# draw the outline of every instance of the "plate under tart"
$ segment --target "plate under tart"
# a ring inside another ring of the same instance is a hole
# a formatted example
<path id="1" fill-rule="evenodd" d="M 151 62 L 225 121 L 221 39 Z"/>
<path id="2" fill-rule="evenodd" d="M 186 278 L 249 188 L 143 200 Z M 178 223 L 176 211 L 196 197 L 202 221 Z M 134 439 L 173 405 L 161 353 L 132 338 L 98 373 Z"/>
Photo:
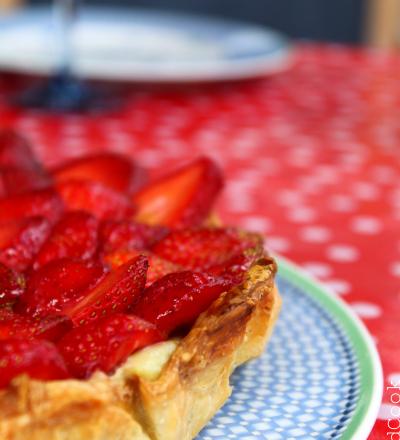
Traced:
<path id="1" fill-rule="evenodd" d="M 278 287 L 283 298 L 283 307 L 275 329 L 266 351 L 261 357 L 239 368 L 231 377 L 233 392 L 231 398 L 199 435 L 196 440 L 221 440 L 225 439 L 250 440 L 298 440 L 323 439 L 364 440 L 372 428 L 380 405 L 382 393 L 382 373 L 380 361 L 373 341 L 362 323 L 343 302 L 300 271 L 297 267 L 283 259 L 279 259 Z"/>

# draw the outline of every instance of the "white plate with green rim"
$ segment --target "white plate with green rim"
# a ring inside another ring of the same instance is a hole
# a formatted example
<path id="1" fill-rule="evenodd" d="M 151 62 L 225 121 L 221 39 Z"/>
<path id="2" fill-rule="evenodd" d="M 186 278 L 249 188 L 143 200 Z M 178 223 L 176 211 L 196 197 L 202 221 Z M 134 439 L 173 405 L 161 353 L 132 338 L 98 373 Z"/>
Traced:
<path id="1" fill-rule="evenodd" d="M 373 341 L 365 327 L 345 303 L 309 277 L 293 264 L 279 257 L 278 286 L 283 299 L 283 308 L 272 337 L 263 356 L 239 368 L 232 377 L 233 392 L 231 398 L 199 435 L 198 440 L 224 440 L 228 439 L 247 440 L 299 440 L 322 439 L 365 440 L 373 427 L 381 401 L 383 384 L 381 364 Z"/>

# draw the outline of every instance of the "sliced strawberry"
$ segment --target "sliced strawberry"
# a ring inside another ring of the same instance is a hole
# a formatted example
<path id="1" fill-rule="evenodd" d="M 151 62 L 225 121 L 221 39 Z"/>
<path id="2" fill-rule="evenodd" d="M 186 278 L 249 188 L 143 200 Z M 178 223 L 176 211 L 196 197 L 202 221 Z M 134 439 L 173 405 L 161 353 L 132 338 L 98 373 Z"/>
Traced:
<path id="1" fill-rule="evenodd" d="M 30 265 L 34 257 L 49 235 L 51 227 L 49 221 L 42 217 L 30 217 L 24 219 L 7 222 L 0 222 L 0 262 L 13 269 L 19 271 L 25 271 Z"/>
<path id="2" fill-rule="evenodd" d="M 81 180 L 82 181 L 75 180 L 62 182 L 57 185 L 57 189 L 68 210 L 83 210 L 88 212 L 100 219 L 111 218 L 116 220 L 130 217 L 134 212 L 134 207 L 124 195 L 109 188 L 100 183 Z"/>
<path id="3" fill-rule="evenodd" d="M 98 226 L 98 221 L 95 217 L 88 213 L 83 211 L 70 211 L 65 214 L 55 226 L 50 235 L 35 258 L 34 267 L 36 269 L 53 260 L 65 257 L 86 260 L 91 259 L 96 252 L 97 248 Z"/>
<path id="4" fill-rule="evenodd" d="M 3 388 L 7 386 L 13 378 L 25 373 L 32 378 L 42 380 L 50 380 L 65 379 L 69 377 L 64 361 L 57 349 L 51 342 L 40 340 L 8 339 L 0 342 L 0 387 Z"/>
<path id="5" fill-rule="evenodd" d="M 69 316 L 75 325 L 82 325 L 114 313 L 126 311 L 137 299 L 143 291 L 146 280 L 146 275 L 148 264 L 146 258 L 142 256 L 138 256 L 109 274 L 93 288 L 86 291 L 83 299 L 76 304 L 68 306 L 64 309 L 64 313 Z"/>
<path id="6" fill-rule="evenodd" d="M 126 360 L 129 355 L 142 347 L 162 341 L 164 337 L 154 325 L 135 316 L 122 314 L 114 314 L 95 323 L 74 329 L 63 337 L 58 343 L 58 347 L 66 362 L 70 372 L 77 378 L 88 378 L 96 369 L 109 373 Z"/>
<path id="7" fill-rule="evenodd" d="M 0 340 L 5 340 L 10 338 L 35 339 L 45 339 L 55 341 L 61 338 L 65 333 L 71 329 L 72 325 L 71 321 L 65 316 L 50 316 L 38 318 L 32 318 L 9 311 L 8 314 L 2 314 L 0 318 Z"/>
<path id="8" fill-rule="evenodd" d="M 27 140 L 17 134 L 11 130 L 5 130 L 0 132 L 0 167 L 12 167 L 35 170 L 41 168 Z"/>
<path id="9" fill-rule="evenodd" d="M 116 250 L 127 249 L 148 249 L 161 239 L 167 235 L 169 231 L 168 228 L 161 226 L 152 226 L 134 222 L 129 220 L 116 221 L 112 220 L 107 220 L 102 223 L 100 231 L 100 240 L 102 244 L 103 252 L 108 253 Z"/>
<path id="10" fill-rule="evenodd" d="M 201 224 L 210 212 L 215 199 L 222 187 L 223 183 L 220 170 L 214 162 L 206 158 L 201 158 L 153 183 L 149 184 L 133 196 L 133 201 L 138 208 L 135 219 L 140 222 L 155 225 L 178 226 L 191 226 Z"/>
<path id="11" fill-rule="evenodd" d="M 33 272 L 28 280 L 26 290 L 22 296 L 17 306 L 17 310 L 25 314 L 33 316 L 45 316 L 45 315 L 62 313 L 66 307 L 74 305 L 83 298 L 85 291 L 96 284 L 100 280 L 104 274 L 104 270 L 103 266 L 97 263 L 78 261 L 65 258 L 52 261 L 43 266 L 35 272 Z"/>
<path id="12" fill-rule="evenodd" d="M 0 263 L 0 306 L 8 305 L 12 304 L 21 296 L 24 291 L 25 287 L 25 280 L 24 276 L 11 269 L 4 265 L 5 264 Z"/>
<path id="13" fill-rule="evenodd" d="M 208 308 L 213 301 L 218 298 L 221 293 L 228 290 L 232 287 L 232 282 L 226 279 L 212 276 L 211 275 L 186 271 L 187 272 L 173 273 L 165 276 L 148 287 L 134 307 L 130 310 L 136 315 L 155 324 L 160 329 L 168 334 L 175 329 L 183 325 L 192 324 L 201 313 Z"/>
<path id="14" fill-rule="evenodd" d="M 182 266 L 177 265 L 169 261 L 163 259 L 148 251 L 132 250 L 117 250 L 104 255 L 104 260 L 113 270 L 139 255 L 144 255 L 147 257 L 149 265 L 147 273 L 146 287 L 147 287 L 157 280 L 170 273 L 178 272 L 183 270 Z"/>
<path id="15" fill-rule="evenodd" d="M 26 193 L 7 197 L 0 200 L 0 221 L 9 221 L 30 216 L 41 216 L 47 218 L 49 221 L 54 222 L 60 217 L 64 208 L 63 202 L 57 193 L 51 189 L 42 189 Z"/>
<path id="16" fill-rule="evenodd" d="M 0 192 L 2 197 L 19 194 L 50 186 L 52 182 L 49 176 L 43 171 L 39 171 L 13 167 L 0 167 Z"/>
<path id="17" fill-rule="evenodd" d="M 263 248 L 262 241 L 257 234 L 242 232 L 232 228 L 199 228 L 173 231 L 153 247 L 153 252 L 163 258 L 193 270 L 204 269 L 227 262 L 234 257 L 244 253 L 254 254 L 259 256 Z"/>
<path id="18" fill-rule="evenodd" d="M 52 173 L 57 183 L 72 180 L 86 180 L 98 182 L 116 191 L 123 193 L 130 193 L 138 189 L 143 183 L 144 177 L 144 171 L 126 157 L 115 153 L 108 152 L 90 156 L 81 157 L 72 160 L 55 169 Z"/>

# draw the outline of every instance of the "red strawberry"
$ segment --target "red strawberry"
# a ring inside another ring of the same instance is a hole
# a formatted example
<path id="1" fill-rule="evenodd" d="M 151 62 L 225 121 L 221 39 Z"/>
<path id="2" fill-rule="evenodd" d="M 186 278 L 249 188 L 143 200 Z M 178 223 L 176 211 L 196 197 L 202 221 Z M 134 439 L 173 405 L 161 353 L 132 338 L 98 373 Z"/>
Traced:
<path id="1" fill-rule="evenodd" d="M 23 275 L 18 273 L 4 265 L 0 262 L 0 306 L 12 304 L 21 296 L 24 291 L 25 287 L 25 279 Z"/>
<path id="2" fill-rule="evenodd" d="M 132 215 L 134 211 L 133 205 L 129 201 L 124 195 L 109 188 L 100 183 L 82 180 L 75 180 L 62 182 L 57 185 L 57 189 L 68 210 L 83 210 L 88 212 L 100 219 L 110 218 L 115 219 L 119 219 L 126 218 Z"/>
<path id="3" fill-rule="evenodd" d="M 13 167 L 34 170 L 41 168 L 34 155 L 34 154 L 27 141 L 13 131 L 9 130 L 0 131 L 0 167 Z"/>
<path id="4" fill-rule="evenodd" d="M 102 265 L 90 262 L 76 261 L 65 258 L 52 261 L 42 267 L 31 275 L 28 280 L 26 290 L 17 306 L 17 310 L 26 314 L 33 316 L 45 316 L 45 315 L 62 313 L 65 308 L 73 305 L 83 298 L 85 290 L 95 285 L 101 278 L 104 274 L 104 269 Z"/>
<path id="5" fill-rule="evenodd" d="M 145 257 L 139 256 L 118 268 L 109 274 L 93 288 L 86 291 L 84 297 L 78 303 L 68 306 L 64 309 L 64 313 L 69 316 L 75 325 L 82 325 L 106 316 L 113 313 L 126 311 L 137 299 L 141 294 L 145 286 L 148 263 Z"/>
<path id="6" fill-rule="evenodd" d="M 263 250 L 262 241 L 257 234 L 247 233 L 239 231 L 235 229 L 221 228 L 201 228 L 199 229 L 190 229 L 173 231 L 153 247 L 153 252 L 163 258 L 192 270 L 205 269 L 216 265 L 220 265 L 245 252 L 259 256 Z"/>
<path id="7" fill-rule="evenodd" d="M 20 271 L 25 271 L 30 265 L 34 257 L 50 233 L 50 224 L 45 218 L 39 217 L 32 217 L 10 222 L 0 222 L 0 262 L 13 269 Z"/>
<path id="8" fill-rule="evenodd" d="M 145 187 L 133 196 L 133 201 L 138 208 L 135 219 L 140 222 L 154 225 L 179 226 L 188 226 L 201 224 L 210 212 L 213 203 L 223 184 L 220 170 L 214 162 L 206 158 L 201 158 Z"/>
<path id="9" fill-rule="evenodd" d="M 114 251 L 105 255 L 104 260 L 113 270 L 139 255 L 144 255 L 147 257 L 149 265 L 147 274 L 146 287 L 147 287 L 157 280 L 170 273 L 178 272 L 183 270 L 182 266 L 177 265 L 169 261 L 163 259 L 148 251 L 125 250 L 123 249 Z"/>
<path id="10" fill-rule="evenodd" d="M 243 253 L 234 256 L 228 260 L 220 264 L 212 266 L 207 269 L 207 273 L 216 276 L 231 280 L 232 284 L 236 285 L 240 284 L 243 280 L 245 273 L 256 259 L 262 255 L 258 254 L 249 254 Z"/>
<path id="11" fill-rule="evenodd" d="M 134 307 L 130 310 L 136 315 L 155 324 L 160 329 L 168 334 L 175 329 L 183 325 L 192 324 L 196 319 L 200 313 L 207 309 L 214 300 L 218 298 L 221 293 L 228 290 L 232 287 L 231 281 L 223 278 L 215 277 L 210 275 L 186 271 L 187 272 L 173 273 L 165 276 L 148 287 Z"/>
<path id="12" fill-rule="evenodd" d="M 51 185 L 51 180 L 47 174 L 43 171 L 39 171 L 13 167 L 0 167 L 0 196 L 2 197 L 19 194 L 37 189 L 44 188 Z"/>
<path id="13" fill-rule="evenodd" d="M 114 314 L 95 323 L 74 329 L 63 337 L 58 343 L 58 347 L 66 362 L 70 372 L 77 378 L 88 378 L 96 369 L 109 373 L 126 360 L 128 356 L 138 349 L 163 340 L 163 336 L 155 326 L 135 316 L 122 314 Z"/>
<path id="14" fill-rule="evenodd" d="M 116 191 L 123 193 L 130 193 L 136 190 L 142 185 L 144 178 L 144 171 L 126 157 L 115 153 L 108 152 L 90 156 L 80 157 L 72 160 L 55 169 L 52 173 L 57 183 L 70 180 L 86 180 L 98 182 Z"/>
<path id="15" fill-rule="evenodd" d="M 40 340 L 9 339 L 9 340 L 0 341 L 0 387 L 3 388 L 7 386 L 13 378 L 25 373 L 32 378 L 42 380 L 50 380 L 65 379 L 69 377 L 64 361 L 56 348 L 51 342 Z"/>
<path id="16" fill-rule="evenodd" d="M 102 244 L 103 251 L 107 253 L 117 250 L 126 249 L 148 249 L 168 233 L 168 229 L 162 226 L 152 226 L 133 222 L 129 220 L 116 221 L 108 220 L 102 223 L 100 231 L 100 240 Z"/>
<path id="17" fill-rule="evenodd" d="M 46 242 L 45 242 L 35 259 L 34 268 L 36 269 L 53 260 L 66 257 L 87 260 L 92 258 L 96 252 L 97 248 L 98 224 L 98 220 L 90 214 L 83 211 L 70 211 L 65 214 L 55 226 Z"/>
<path id="18" fill-rule="evenodd" d="M 50 316 L 39 318 L 32 318 L 9 311 L 0 315 L 0 340 L 5 340 L 10 338 L 31 339 L 45 339 L 54 341 L 60 339 L 72 326 L 71 322 L 66 316 Z"/>
<path id="19" fill-rule="evenodd" d="M 41 189 L 22 194 L 7 197 L 0 200 L 0 221 L 9 221 L 30 216 L 41 216 L 46 218 L 52 222 L 56 221 L 62 213 L 64 207 L 61 199 L 55 191 L 51 189 Z"/>

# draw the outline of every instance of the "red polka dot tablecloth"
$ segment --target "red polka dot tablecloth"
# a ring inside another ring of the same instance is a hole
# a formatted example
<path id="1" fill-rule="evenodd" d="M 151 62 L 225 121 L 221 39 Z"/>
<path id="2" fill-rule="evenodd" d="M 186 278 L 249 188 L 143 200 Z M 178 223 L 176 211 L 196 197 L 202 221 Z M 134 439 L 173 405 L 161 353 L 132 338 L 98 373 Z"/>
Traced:
<path id="1" fill-rule="evenodd" d="M 386 388 L 400 383 L 400 55 L 329 45 L 303 45 L 298 48 L 296 65 L 284 74 L 249 82 L 187 87 L 153 91 L 126 88 L 126 105 L 123 110 L 96 116 L 68 115 L 64 116 L 12 110 L 7 104 L 10 90 L 16 87 L 16 78 L 0 75 L 0 126 L 12 126 L 30 139 L 38 153 L 47 163 L 54 164 L 66 158 L 107 148 L 130 154 L 154 174 L 159 170 L 166 170 L 193 157 L 206 154 L 216 159 L 226 172 L 227 184 L 218 209 L 224 221 L 266 233 L 270 249 L 289 257 L 343 298 L 364 321 L 376 341 L 383 363 Z M 400 439 L 400 427 L 394 429 L 398 403 L 392 387 L 385 390 L 379 417 L 369 439 Z"/>

